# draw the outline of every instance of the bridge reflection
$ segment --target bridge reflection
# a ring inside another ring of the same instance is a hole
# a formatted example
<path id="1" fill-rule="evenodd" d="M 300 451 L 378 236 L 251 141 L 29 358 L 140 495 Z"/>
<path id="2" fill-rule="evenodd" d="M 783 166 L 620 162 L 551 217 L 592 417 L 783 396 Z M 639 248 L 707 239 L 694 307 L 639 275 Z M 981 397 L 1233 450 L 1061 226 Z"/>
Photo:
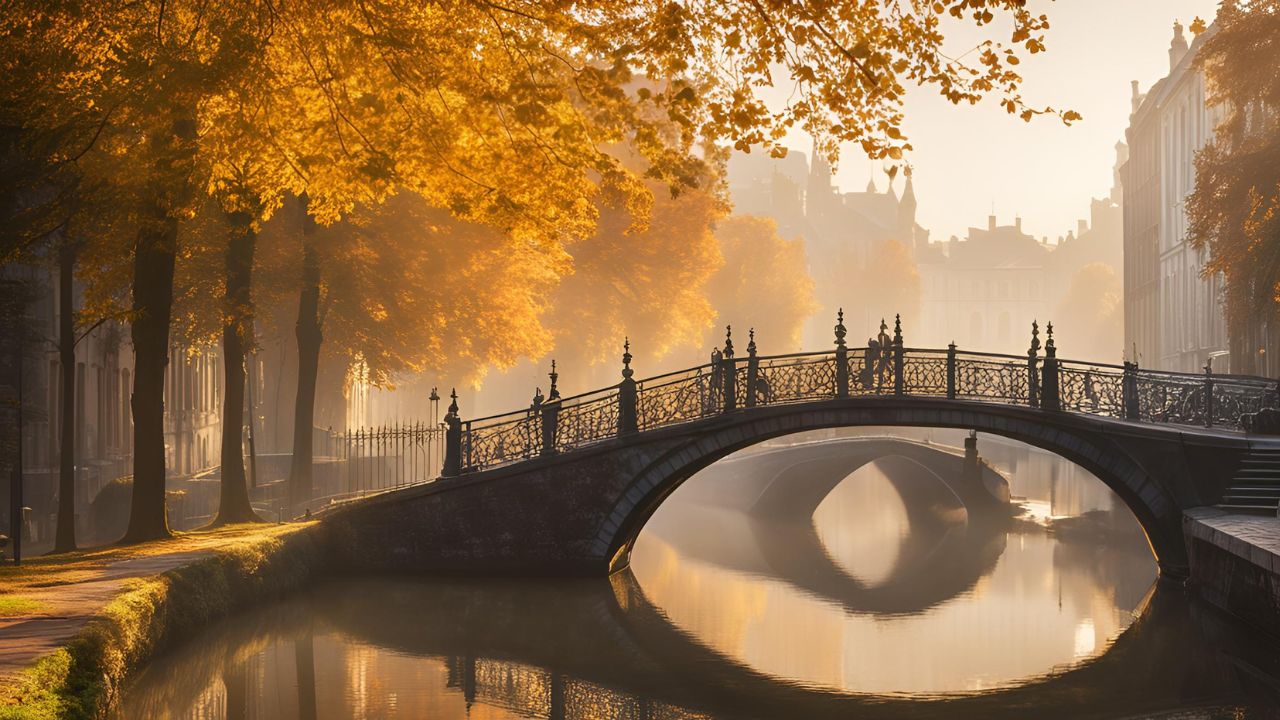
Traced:
<path id="1" fill-rule="evenodd" d="M 596 720 L 600 718 L 616 718 L 620 720 L 650 720 L 707 717 L 683 708 L 600 685 L 558 672 L 516 661 L 468 657 L 449 657 L 446 661 L 448 668 L 448 687 L 462 690 L 468 706 L 478 703 L 511 711 L 523 717 L 556 720 Z"/>
<path id="2" fill-rule="evenodd" d="M 836 603 L 851 613 L 910 614 L 922 612 L 967 591 L 992 570 L 1004 550 L 1009 514 L 1007 505 L 996 501 L 975 477 L 964 479 L 964 458 L 947 449 L 898 438 L 846 438 L 770 449 L 712 465 L 679 489 L 679 501 L 667 502 L 647 527 L 688 557 L 740 572 L 779 579 L 806 593 Z M 853 471 L 875 462 L 902 501 L 910 531 L 902 538 L 887 576 L 874 584 L 856 576 L 834 558 L 815 525 L 814 512 L 841 482 L 853 480 Z M 729 509 L 739 517 L 722 517 L 714 532 L 706 532 L 707 506 Z M 989 484 L 1008 496 L 1007 482 L 985 467 Z"/>
<path id="3" fill-rule="evenodd" d="M 532 718 L 866 717 L 1024 717 L 1031 708 L 1041 717 L 1077 717 L 1085 709 L 1104 709 L 1111 715 L 1182 708 L 1223 700 L 1224 693 L 1280 676 L 1280 660 L 1214 614 L 1204 615 L 1178 590 L 1162 584 L 1150 594 L 1140 617 L 1104 654 L 1073 669 L 1059 669 L 1026 684 L 982 694 L 913 698 L 839 693 L 806 686 L 762 673 L 711 649 L 670 622 L 650 601 L 631 573 L 619 573 L 609 581 L 554 582 L 528 581 L 413 582 L 370 579 L 324 584 L 311 593 L 226 623 L 150 668 L 128 696 L 117 717 L 226 718 L 315 718 L 315 709 L 346 701 L 350 714 L 464 717 L 478 705 Z"/>

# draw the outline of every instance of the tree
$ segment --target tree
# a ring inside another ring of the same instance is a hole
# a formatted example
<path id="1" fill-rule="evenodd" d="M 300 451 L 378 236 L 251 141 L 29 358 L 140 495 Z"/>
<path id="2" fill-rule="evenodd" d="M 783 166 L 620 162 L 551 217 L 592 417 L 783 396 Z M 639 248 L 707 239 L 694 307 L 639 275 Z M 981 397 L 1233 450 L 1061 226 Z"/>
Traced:
<path id="1" fill-rule="evenodd" d="M 1195 60 L 1209 78 L 1209 103 L 1225 114 L 1215 136 L 1196 156 L 1196 187 L 1187 200 L 1189 240 L 1194 247 L 1210 251 L 1204 270 L 1207 276 L 1220 273 L 1225 277 L 1227 321 L 1233 340 L 1232 357 L 1251 363 L 1254 352 L 1244 352 L 1238 340 L 1248 325 L 1256 321 L 1274 322 L 1280 309 L 1280 133 L 1280 77 L 1273 71 L 1276 57 L 1280 54 L 1280 4 L 1277 0 L 1227 1 L 1219 9 L 1214 34 L 1206 39 Z M 1197 21 L 1192 31 L 1203 31 L 1203 22 Z M 1252 371 L 1248 366 L 1232 370 Z"/>
<path id="2" fill-rule="evenodd" d="M 813 295 L 814 283 L 808 272 L 803 241 L 779 238 L 774 220 L 750 216 L 733 216 L 717 223 L 715 232 L 725 263 L 707 283 L 707 296 L 717 314 L 716 325 L 736 324 L 741 328 L 754 328 L 771 355 L 799 349 L 804 322 L 818 307 Z"/>
<path id="3" fill-rule="evenodd" d="M 259 267 L 255 304 L 271 306 L 286 293 L 300 296 L 299 313 L 279 312 L 264 317 L 269 332 L 280 336 L 295 317 L 299 352 L 299 377 L 295 406 L 294 455 L 290 476 L 290 497 L 295 506 L 310 499 L 311 445 L 315 389 L 321 354 L 341 359 L 374 385 L 387 385 L 399 374 L 431 370 L 477 382 L 488 366 L 509 367 L 520 357 L 541 356 L 550 349 L 550 336 L 540 319 L 561 269 L 556 258 L 537 246 L 521 243 L 493 228 L 457 220 L 447 211 L 432 207 L 419 195 L 403 191 L 379 206 L 355 209 L 346 220 L 329 227 L 316 226 L 299 201 L 292 201 L 262 229 L 263 249 Z M 305 260 L 300 268 L 296 260 L 300 249 Z"/>
<path id="4" fill-rule="evenodd" d="M 132 246 L 131 326 L 135 360 L 135 484 L 128 540 L 168 535 L 164 504 L 163 393 L 179 229 L 219 182 L 210 148 L 238 147 L 201 141 L 219 125 L 207 121 L 246 90 L 255 110 L 255 137 L 271 150 L 253 194 L 260 203 L 283 189 L 309 198 L 309 211 L 322 224 L 332 224 L 361 205 L 377 205 L 403 186 L 462 220 L 495 226 L 520 243 L 562 256 L 566 242 L 592 234 L 599 192 L 620 193 L 632 215 L 644 215 L 651 191 L 607 149 L 626 139 L 645 157 L 647 178 L 677 188 L 695 187 L 702 168 L 695 151 L 700 143 L 767 146 L 774 153 L 789 127 L 804 126 L 833 158 L 839 141 L 858 143 L 870 157 L 900 159 L 911 147 L 900 129 L 904 82 L 934 87 L 952 102 L 976 102 L 989 94 L 1024 120 L 1049 110 L 1024 104 L 1015 67 L 1021 52 L 1041 52 L 1047 20 L 1026 10 L 1023 0 L 799 4 L 776 1 L 674 3 L 597 0 L 548 9 L 542 2 L 422 4 L 414 0 L 209 3 L 195 0 L 70 2 L 12 1 L 0 21 L 5 122 L 47 133 L 70 125 L 92 129 L 93 171 L 131 185 L 139 203 Z M 947 23 L 968 23 L 993 36 L 996 21 L 1010 21 L 1006 43 L 987 37 L 965 61 L 941 51 Z M 774 112 L 759 94 L 781 70 L 793 85 L 792 101 Z M 82 152 L 83 143 L 66 143 L 53 154 L 68 158 Z M 1057 114 L 1067 123 L 1079 116 L 1068 110 Z"/>
<path id="5" fill-rule="evenodd" d="M 706 283 L 724 263 L 712 227 L 724 211 L 721 203 L 710 193 L 696 189 L 673 196 L 651 181 L 655 201 L 647 225 L 636 227 L 646 219 L 624 205 L 618 196 L 603 200 L 597 230 L 590 237 L 568 245 L 573 272 L 562 279 L 552 295 L 547 323 L 554 332 L 557 355 L 571 367 L 585 368 L 602 363 L 614 370 L 625 338 L 629 337 L 652 373 L 663 357 L 677 350 L 687 351 L 701 344 L 716 315 L 706 295 Z"/>
<path id="6" fill-rule="evenodd" d="M 880 320 L 885 319 L 892 328 L 894 315 L 901 315 L 904 327 L 904 335 L 910 331 L 914 319 L 919 317 L 921 298 L 921 282 L 919 272 L 911 253 L 902 242 L 889 240 L 877 244 L 870 250 L 866 263 L 853 272 L 848 284 L 848 299 L 844 305 L 854 345 L 861 344 L 858 325 L 863 324 L 869 337 L 877 334 Z"/>
<path id="7" fill-rule="evenodd" d="M 1057 346 L 1063 357 L 1101 360 L 1111 362 L 1119 361 L 1123 355 L 1123 292 L 1120 280 L 1112 267 L 1106 263 L 1096 262 L 1086 265 L 1076 272 L 1053 317 Z"/>

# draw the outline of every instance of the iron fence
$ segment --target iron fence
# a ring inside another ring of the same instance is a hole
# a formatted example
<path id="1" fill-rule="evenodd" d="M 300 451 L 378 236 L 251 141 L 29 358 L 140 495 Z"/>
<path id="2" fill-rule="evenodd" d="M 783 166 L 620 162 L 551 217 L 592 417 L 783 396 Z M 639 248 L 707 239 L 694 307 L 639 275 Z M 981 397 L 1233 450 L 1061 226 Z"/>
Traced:
<path id="1" fill-rule="evenodd" d="M 421 422 L 411 422 L 356 429 L 335 435 L 334 447 L 343 466 L 345 488 L 334 492 L 333 496 L 362 494 L 430 481 L 439 476 L 443 465 L 445 432 L 443 423 L 434 425 Z"/>
<path id="2" fill-rule="evenodd" d="M 953 345 L 942 348 L 904 348 L 899 322 L 890 338 L 883 323 L 879 339 L 863 349 L 845 347 L 843 321 L 837 324 L 835 351 L 758 356 L 753 332 L 746 357 L 735 357 L 730 335 L 708 364 L 643 380 L 632 379 L 630 345 L 624 347 L 622 382 L 613 387 L 565 399 L 559 398 L 553 364 L 551 397 L 521 411 L 466 421 L 459 419 L 455 393 L 445 423 L 443 475 L 454 475 L 575 449 L 634 432 L 647 431 L 753 407 L 881 395 L 952 399 L 1038 408 L 1047 412 L 1081 413 L 1140 422 L 1199 426 L 1241 431 L 1249 415 L 1280 404 L 1277 381 L 1250 376 L 1214 375 L 1207 366 L 1203 375 L 1145 370 L 1132 363 L 1119 365 L 1058 359 L 1050 325 L 1042 355 L 1038 326 L 1033 324 L 1031 345 L 1025 356 L 961 351 Z"/>

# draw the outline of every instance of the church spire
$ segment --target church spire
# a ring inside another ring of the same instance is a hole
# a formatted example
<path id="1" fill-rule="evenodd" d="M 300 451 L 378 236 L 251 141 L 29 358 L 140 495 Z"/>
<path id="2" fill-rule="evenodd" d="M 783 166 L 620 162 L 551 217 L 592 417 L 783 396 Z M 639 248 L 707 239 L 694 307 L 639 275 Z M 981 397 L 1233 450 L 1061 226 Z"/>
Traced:
<path id="1" fill-rule="evenodd" d="M 909 249 L 915 249 L 917 239 L 915 235 L 917 203 L 913 186 L 912 175 L 907 171 L 903 193 L 898 203 L 897 214 L 897 221 L 899 236 Z"/>
<path id="2" fill-rule="evenodd" d="M 822 154 L 815 137 L 812 146 L 810 167 L 805 196 L 806 214 L 812 216 L 817 213 L 825 212 L 831 203 L 833 192 L 831 167 Z"/>

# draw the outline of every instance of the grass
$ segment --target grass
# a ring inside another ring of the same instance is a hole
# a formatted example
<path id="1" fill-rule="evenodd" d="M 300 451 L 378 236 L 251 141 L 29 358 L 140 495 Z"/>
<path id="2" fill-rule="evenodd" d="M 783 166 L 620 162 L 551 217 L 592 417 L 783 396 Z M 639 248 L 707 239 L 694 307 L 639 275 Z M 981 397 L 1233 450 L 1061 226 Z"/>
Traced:
<path id="1" fill-rule="evenodd" d="M 93 617 L 77 635 L 61 649 L 41 659 L 8 686 L 0 687 L 0 720 L 35 720 L 101 717 L 117 703 L 125 680 L 157 651 L 238 608 L 291 590 L 308 581 L 322 565 L 324 543 L 317 523 L 233 526 L 205 532 L 185 533 L 170 540 L 84 552 L 38 560 L 26 566 L 0 571 L 0 584 L 17 589 L 48 588 L 94 578 L 112 561 L 194 550 L 216 550 L 214 554 L 158 575 L 134 579 Z"/>
<path id="2" fill-rule="evenodd" d="M 2 594 L 0 598 L 0 618 L 5 618 L 35 614 L 43 611 L 48 607 L 46 603 L 20 595 L 10 594 Z"/>

